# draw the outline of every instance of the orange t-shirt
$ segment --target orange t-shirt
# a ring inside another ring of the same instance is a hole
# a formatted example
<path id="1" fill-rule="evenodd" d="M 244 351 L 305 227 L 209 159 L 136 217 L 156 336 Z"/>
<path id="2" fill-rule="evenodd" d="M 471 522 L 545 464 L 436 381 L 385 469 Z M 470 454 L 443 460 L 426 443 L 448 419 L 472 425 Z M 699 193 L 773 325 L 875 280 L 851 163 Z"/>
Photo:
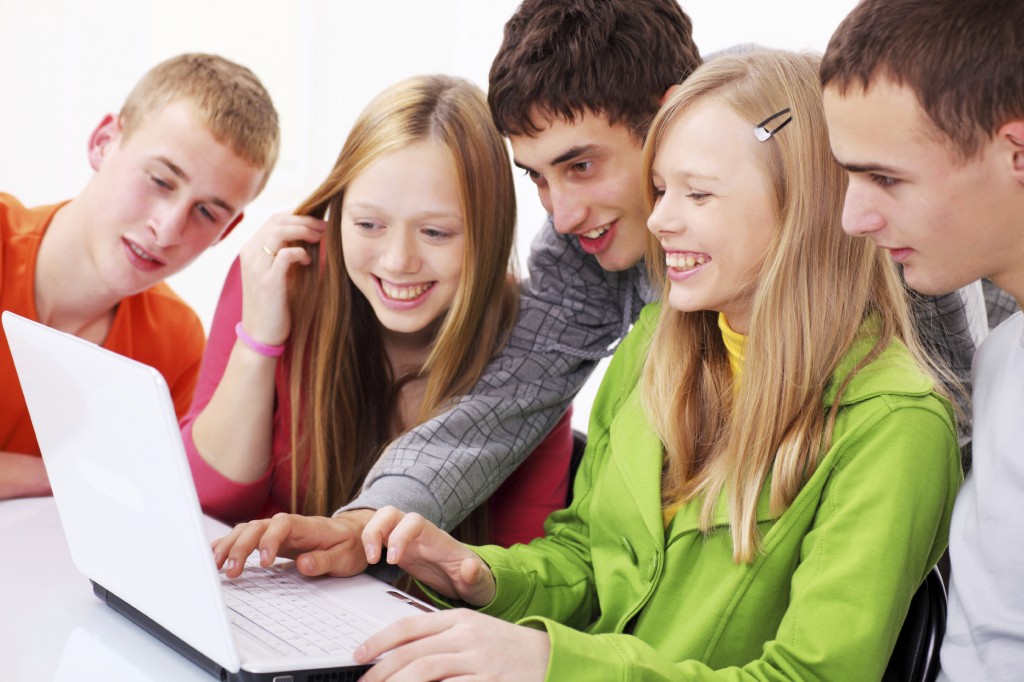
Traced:
<path id="1" fill-rule="evenodd" d="M 118 306 L 111 329 L 102 347 L 152 366 L 162 373 L 169 387 L 179 420 L 187 412 L 195 387 L 205 343 L 205 334 L 197 314 L 165 284 L 160 283 L 140 293 L 122 300 Z M 34 290 L 36 261 L 42 237 L 60 205 L 27 209 L 12 196 L 0 192 L 0 310 L 8 310 L 33 320 L 38 320 Z M 0 451 L 36 455 L 39 449 L 5 335 L 0 332 Z"/>

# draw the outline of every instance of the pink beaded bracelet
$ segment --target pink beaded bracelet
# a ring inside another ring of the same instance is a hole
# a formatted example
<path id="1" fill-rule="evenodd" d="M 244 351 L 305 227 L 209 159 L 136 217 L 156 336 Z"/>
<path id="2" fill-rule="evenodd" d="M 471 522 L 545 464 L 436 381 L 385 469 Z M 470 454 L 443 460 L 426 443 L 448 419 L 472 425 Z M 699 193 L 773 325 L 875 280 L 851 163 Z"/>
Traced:
<path id="1" fill-rule="evenodd" d="M 259 342 L 250 336 L 243 327 L 241 321 L 236 324 L 235 328 L 236 336 L 240 340 L 249 348 L 262 356 L 276 358 L 282 356 L 285 350 L 285 345 L 270 345 Z"/>

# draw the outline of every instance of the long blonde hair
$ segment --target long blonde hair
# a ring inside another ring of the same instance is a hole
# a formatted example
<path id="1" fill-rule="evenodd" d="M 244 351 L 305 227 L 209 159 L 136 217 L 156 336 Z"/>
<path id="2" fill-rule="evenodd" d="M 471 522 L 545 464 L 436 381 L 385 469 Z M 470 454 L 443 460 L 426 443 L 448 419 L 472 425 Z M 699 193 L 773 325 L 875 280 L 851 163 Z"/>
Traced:
<path id="1" fill-rule="evenodd" d="M 446 76 L 420 76 L 401 81 L 378 95 L 359 116 L 327 180 L 298 208 L 297 213 L 325 218 L 330 226 L 320 244 L 311 248 L 312 261 L 322 266 L 295 269 L 290 285 L 293 326 L 285 360 L 290 372 L 289 408 L 292 427 L 292 508 L 311 514 L 325 514 L 353 498 L 394 430 L 398 389 L 412 376 L 394 377 L 381 342 L 380 326 L 370 305 L 351 282 L 345 268 L 340 235 L 341 210 L 346 188 L 369 164 L 384 155 L 430 138 L 447 149 L 460 187 L 465 228 L 463 265 L 456 296 L 436 334 L 430 353 L 418 376 L 426 376 L 425 393 L 418 420 L 425 421 L 472 387 L 506 339 L 514 320 L 518 298 L 510 272 L 516 213 L 510 160 L 503 140 L 494 127 L 482 91 L 468 80 Z"/>
<path id="2" fill-rule="evenodd" d="M 669 126 L 695 102 L 709 98 L 729 108 L 753 126 L 789 106 L 793 121 L 759 147 L 762 166 L 773 189 L 778 220 L 755 291 L 742 380 L 736 393 L 715 311 L 684 313 L 664 305 L 643 375 L 645 407 L 666 448 L 662 501 L 666 506 L 701 499 L 700 527 L 707 533 L 713 526 L 716 500 L 726 491 L 735 562 L 750 562 L 760 547 L 756 519 L 758 498 L 770 473 L 770 512 L 777 517 L 790 505 L 830 445 L 832 426 L 843 390 L 852 377 L 895 339 L 901 339 L 925 368 L 911 325 L 904 287 L 891 260 L 869 240 L 849 237 L 840 227 L 847 176 L 831 155 L 821 104 L 817 57 L 771 50 L 713 59 L 690 76 L 656 116 L 644 149 L 644 185 L 653 189 L 650 167 Z M 876 344 L 845 379 L 829 410 L 821 402 L 835 370 L 869 317 Z M 654 277 L 664 283 L 664 254 L 654 243 L 647 258 Z"/>

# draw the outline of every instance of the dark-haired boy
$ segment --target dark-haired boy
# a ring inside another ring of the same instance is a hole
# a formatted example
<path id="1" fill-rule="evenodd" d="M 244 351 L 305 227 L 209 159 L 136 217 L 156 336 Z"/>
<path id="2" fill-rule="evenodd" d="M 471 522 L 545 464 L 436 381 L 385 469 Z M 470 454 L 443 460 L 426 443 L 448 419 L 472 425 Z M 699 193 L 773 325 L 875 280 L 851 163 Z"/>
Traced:
<path id="1" fill-rule="evenodd" d="M 249 69 L 214 55 L 188 54 L 168 59 L 147 72 L 130 93 L 118 115 L 106 115 L 90 136 L 87 155 L 94 172 L 76 198 L 58 205 L 27 209 L 11 195 L 0 194 L 0 307 L 70 333 L 156 367 L 166 377 L 179 417 L 188 411 L 206 339 L 198 316 L 162 281 L 183 268 L 240 221 L 243 209 L 263 188 L 278 156 L 279 128 L 276 111 L 266 90 Z M 0 339 L 0 498 L 49 494 L 50 488 L 5 336 Z"/>
<path id="2" fill-rule="evenodd" d="M 1024 4 L 1017 0 L 929 0 L 863 0 L 837 29 L 825 55 L 821 72 L 833 154 L 851 173 L 843 224 L 848 233 L 870 237 L 902 264 L 906 282 L 917 291 L 936 295 L 985 277 L 1013 296 L 1019 306 L 1024 300 Z M 1020 542 L 1024 501 L 1024 319 L 1018 312 L 989 334 L 974 359 L 973 468 L 957 498 L 950 533 L 951 579 L 947 628 L 941 651 L 943 677 L 955 680 L 1017 680 L 1024 670 L 1024 547 Z"/>

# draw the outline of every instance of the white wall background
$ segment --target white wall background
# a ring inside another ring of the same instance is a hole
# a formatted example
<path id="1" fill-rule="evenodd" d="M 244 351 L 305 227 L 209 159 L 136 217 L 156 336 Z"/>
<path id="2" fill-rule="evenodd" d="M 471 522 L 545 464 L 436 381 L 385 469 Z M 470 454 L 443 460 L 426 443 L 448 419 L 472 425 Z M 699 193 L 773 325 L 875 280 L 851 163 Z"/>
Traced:
<path id="1" fill-rule="evenodd" d="M 518 4 L 516 0 L 225 0 L 0 0 L 0 190 L 13 194 L 27 205 L 52 203 L 75 195 L 90 173 L 86 155 L 87 136 L 106 113 L 117 111 L 130 88 L 149 67 L 172 55 L 188 51 L 216 52 L 250 67 L 261 78 L 274 100 L 282 121 L 282 153 L 277 168 L 263 193 L 246 211 L 247 218 L 231 236 L 170 281 L 209 325 L 224 275 L 240 247 L 271 213 L 296 206 L 325 176 L 358 112 L 378 91 L 401 78 L 418 73 L 445 72 L 467 77 L 484 88 L 491 59 L 500 44 L 503 24 Z M 790 49 L 823 51 L 831 33 L 857 0 L 774 0 L 683 0 L 682 5 L 693 20 L 695 40 L 703 55 L 744 41 Z M 522 273 L 530 239 L 544 221 L 543 213 L 531 184 L 517 172 L 519 207 L 518 250 Z M 578 397 L 573 425 L 584 430 L 599 372 Z"/>

